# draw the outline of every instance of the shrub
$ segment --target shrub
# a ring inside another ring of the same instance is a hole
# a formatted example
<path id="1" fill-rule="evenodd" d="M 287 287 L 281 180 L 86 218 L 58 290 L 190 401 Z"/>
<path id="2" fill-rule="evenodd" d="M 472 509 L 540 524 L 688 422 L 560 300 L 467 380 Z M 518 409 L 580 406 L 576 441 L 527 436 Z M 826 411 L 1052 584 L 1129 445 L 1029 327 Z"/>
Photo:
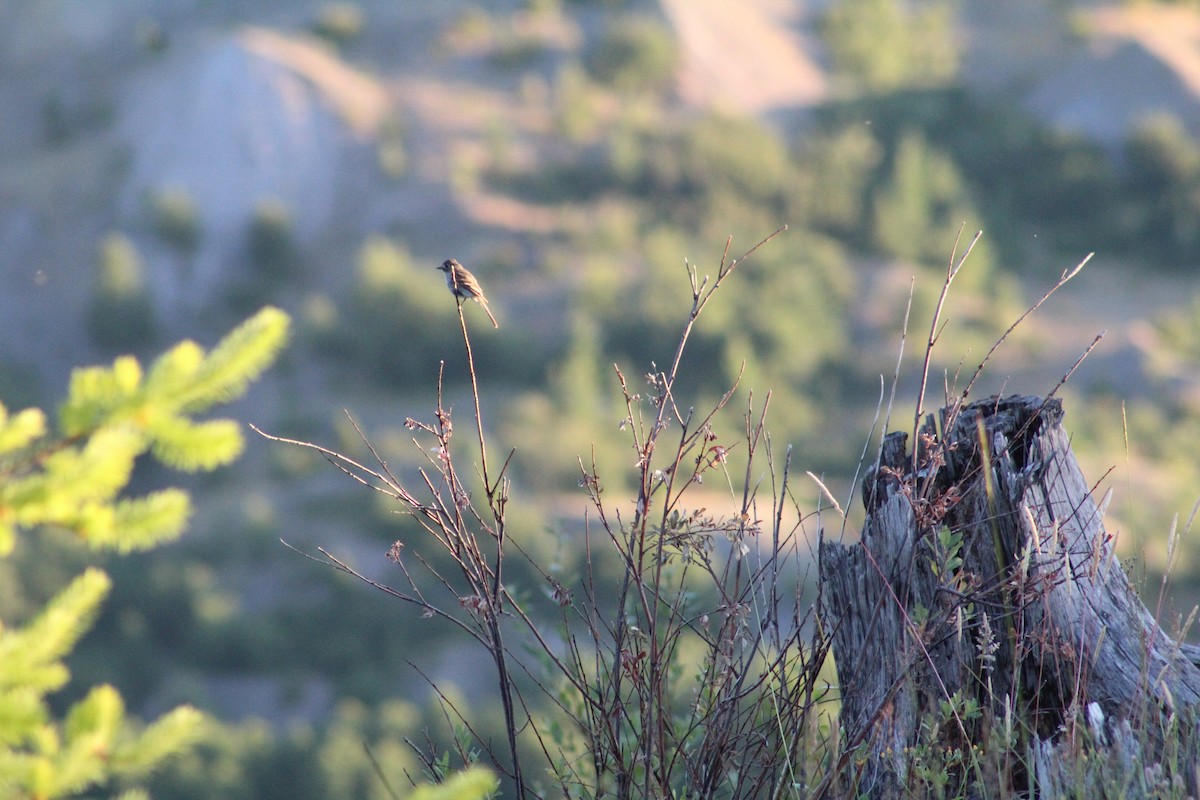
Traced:
<path id="1" fill-rule="evenodd" d="M 189 192 L 185 189 L 178 187 L 165 187 L 150 194 L 148 200 L 151 223 L 155 231 L 168 243 L 184 253 L 191 253 L 198 247 L 202 233 L 202 226 L 197 207 Z"/>
<path id="2" fill-rule="evenodd" d="M 419 749 L 427 771 L 438 776 L 452 765 L 487 759 L 507 776 L 516 797 L 547 781 L 569 797 L 623 792 L 661 796 L 730 791 L 735 798 L 815 787 L 821 776 L 821 752 L 829 743 L 815 733 L 822 690 L 817 681 L 826 652 L 823 635 L 810 636 L 808 606 L 793 579 L 803 522 L 784 516 L 787 468 L 772 458 L 761 406 L 748 409 L 736 437 L 720 432 L 714 417 L 733 398 L 732 390 L 699 415 L 679 396 L 680 359 L 701 313 L 731 273 L 754 252 L 734 261 L 724 258 L 710 281 L 691 271 L 692 301 L 676 350 L 635 382 L 618 373 L 618 399 L 631 465 L 620 468 L 634 495 L 627 509 L 586 452 L 581 456 L 579 482 L 597 523 L 587 531 L 586 561 L 575 565 L 539 562 L 527 547 L 527 532 L 514 539 L 507 468 L 489 458 L 470 339 L 465 340 L 476 422 L 452 426 L 449 409 L 439 404 L 431 421 L 408 420 L 421 452 L 434 454 L 423 477 L 411 486 L 380 461 L 373 469 L 325 448 L 307 444 L 390 498 L 424 530 L 395 543 L 389 555 L 401 570 L 399 589 L 371 582 L 429 617 L 444 619 L 484 647 L 493 666 L 505 723 L 501 737 L 490 736 L 454 692 L 438 691 L 440 710 L 456 730 L 453 742 Z M 556 378 L 563 392 L 596 392 L 595 344 L 586 321 L 576 323 L 571 358 Z M 728 511 L 706 510 L 696 488 L 707 480 L 727 489 Z M 431 568 L 433 554 L 450 555 L 453 566 Z M 339 558 L 329 557 L 338 570 L 359 574 Z M 470 451 L 477 459 L 470 469 L 458 466 Z M 586 408 L 593 397 L 571 397 Z"/>
<path id="3" fill-rule="evenodd" d="M 104 239 L 99 248 L 97 272 L 88 311 L 88 327 L 94 341 L 101 347 L 116 350 L 130 350 L 149 343 L 153 338 L 156 328 L 156 322 L 152 299 L 145 284 L 144 266 L 133 242 L 124 234 L 112 233 Z"/>
<path id="4" fill-rule="evenodd" d="M 281 201 L 274 199 L 266 199 L 257 203 L 249 226 L 247 248 L 251 263 L 263 276 L 282 277 L 294 272 L 299 264 L 299 250 L 296 243 L 291 210 Z"/>
<path id="5" fill-rule="evenodd" d="M 826 10 L 821 20 L 821 34 L 830 51 L 835 74 L 853 88 L 870 93 L 882 93 L 900 88 L 945 83 L 957 73 L 959 58 L 953 7 L 950 3 L 925 0 L 913 3 L 902 0 L 835 0 Z"/>
<path id="6" fill-rule="evenodd" d="M 585 61 L 589 74 L 600 82 L 626 92 L 641 92 L 661 90 L 672 83 L 678 63 L 678 47 L 670 28 L 647 16 L 621 16 L 610 24 L 599 40 L 589 48 Z"/>
<path id="7" fill-rule="evenodd" d="M 325 4 L 319 11 L 316 19 L 311 26 L 312 32 L 338 46 L 344 45 L 360 37 L 365 27 L 364 15 L 360 6 L 354 3 L 340 2 Z"/>

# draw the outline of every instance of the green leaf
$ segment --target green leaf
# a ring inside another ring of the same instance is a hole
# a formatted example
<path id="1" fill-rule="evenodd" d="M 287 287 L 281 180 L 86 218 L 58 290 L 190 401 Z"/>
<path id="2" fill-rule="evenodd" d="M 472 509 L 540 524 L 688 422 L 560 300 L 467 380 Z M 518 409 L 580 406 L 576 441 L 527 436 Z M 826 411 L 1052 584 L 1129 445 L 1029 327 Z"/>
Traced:
<path id="1" fill-rule="evenodd" d="M 67 400 L 60 410 L 60 424 L 65 435 L 69 437 L 82 436 L 117 417 L 122 410 L 128 412 L 140 394 L 141 368 L 136 359 L 130 356 L 124 356 L 115 360 L 112 368 L 98 367 L 79 368 L 73 371 Z"/>
<path id="2" fill-rule="evenodd" d="M 194 390 L 197 374 L 205 360 L 205 352 L 195 341 L 185 340 L 157 358 L 151 367 L 145 385 L 147 397 L 152 401 L 175 409 L 179 404 L 181 399 Z"/>
<path id="3" fill-rule="evenodd" d="M 151 800 L 151 796 L 143 789 L 138 788 L 136 789 L 130 789 L 123 792 L 117 796 L 116 800 Z"/>
<path id="4" fill-rule="evenodd" d="M 31 623 L 21 630 L 0 629 L 0 690 L 23 687 L 46 691 L 60 688 L 67 680 L 67 671 L 59 661 L 91 627 L 100 604 L 111 588 L 111 579 L 99 569 L 91 568 L 78 577 L 50 601 Z"/>
<path id="5" fill-rule="evenodd" d="M 41 501 L 45 506 L 39 511 L 45 516 L 42 521 L 55 522 L 69 519 L 74 516 L 74 509 L 91 501 L 102 501 L 111 499 L 128 483 L 136 456 L 145 449 L 146 443 L 145 437 L 129 426 L 103 428 L 92 435 L 82 449 L 70 448 L 58 452 L 47 458 L 44 465 L 45 485 Z"/>
<path id="6" fill-rule="evenodd" d="M 42 700 L 42 693 L 30 687 L 20 687 L 0 691 L 0 743 L 7 744 L 20 743 L 28 737 L 28 733 L 44 723 L 46 716 L 46 707 Z"/>
<path id="7" fill-rule="evenodd" d="M 242 453 L 243 439 L 238 423 L 225 419 L 196 423 L 182 417 L 174 416 L 157 420 L 150 431 L 153 438 L 152 452 L 159 460 L 171 467 L 186 471 L 211 470 L 234 461 Z"/>
<path id="8" fill-rule="evenodd" d="M 130 422 L 139 427 L 153 425 L 161 415 L 192 414 L 240 396 L 273 360 L 286 342 L 290 322 L 286 313 L 269 306 L 228 334 L 208 355 L 194 341 L 183 341 L 155 360 L 144 380 L 142 370 L 136 359 L 127 356 L 116 359 L 111 368 L 95 367 L 77 369 L 73 373 L 67 401 L 60 410 L 60 426 L 67 437 L 85 436 L 91 431 L 111 422 Z"/>
<path id="9" fill-rule="evenodd" d="M 0 403 L 0 454 L 12 452 L 25 447 L 45 433 L 45 415 L 40 409 L 34 408 L 25 409 L 10 417 L 4 406 Z"/>
<path id="10" fill-rule="evenodd" d="M 194 383 L 185 394 L 180 406 L 181 411 L 195 413 L 220 402 L 226 402 L 243 394 L 251 381 L 270 365 L 286 342 L 289 325 L 289 317 L 277 308 L 266 307 L 226 336 L 211 352 L 197 371 Z"/>
<path id="11" fill-rule="evenodd" d="M 17 529 L 50 524 L 74 529 L 88 544 L 124 551 L 147 548 L 183 533 L 191 508 L 187 492 L 172 488 L 136 498 L 118 498 L 127 489 L 137 458 L 149 449 L 168 466 L 186 470 L 210 469 L 236 459 L 244 445 L 241 430 L 233 420 L 194 421 L 190 415 L 240 395 L 275 357 L 286 339 L 289 321 L 283 312 L 268 307 L 224 338 L 210 355 L 194 342 L 183 342 L 156 360 L 147 376 L 134 357 L 117 358 L 111 366 L 76 369 L 59 415 L 60 439 L 38 444 L 37 458 L 4 455 L 28 448 L 47 433 L 44 412 L 34 408 L 12 415 L 0 404 L 0 448 L 5 474 L 0 483 L 0 557 L 12 550 Z M 56 798 L 101 788 L 117 791 L 116 779 L 143 775 L 168 755 L 188 747 L 197 737 L 203 718 L 192 708 L 179 708 L 140 732 L 129 727 L 120 695 L 110 686 L 95 687 L 59 724 L 50 712 L 44 695 L 65 685 L 70 677 L 63 660 L 92 625 L 112 582 L 104 572 L 90 568 L 54 597 L 34 619 L 22 628 L 8 630 L 0 621 L 0 797 Z M 126 800 L 144 800 L 146 793 L 126 789 Z"/>
<path id="12" fill-rule="evenodd" d="M 167 489 L 141 497 L 125 499 L 116 504 L 112 538 L 108 540 L 90 542 L 97 546 L 113 547 L 120 552 L 127 552 L 144 550 L 178 537 L 185 529 L 191 510 L 189 495 L 181 489 Z"/>
<path id="13" fill-rule="evenodd" d="M 179 706 L 149 725 L 138 737 L 123 742 L 112 753 L 112 768 L 124 776 L 136 778 L 148 773 L 166 758 L 188 748 L 200 738 L 206 722 L 206 717 L 192 706 Z"/>
<path id="14" fill-rule="evenodd" d="M 124 704 L 118 692 L 109 684 L 94 687 L 84 699 L 71 708 L 64 725 L 65 738 L 69 745 L 82 741 L 87 744 L 89 749 L 97 752 L 110 750 L 109 745 L 124 721 Z"/>
<path id="15" fill-rule="evenodd" d="M 416 788 L 409 796 L 410 800 L 483 800 L 496 791 L 499 786 L 499 781 L 492 773 L 480 767 L 471 767 L 455 774 L 437 785 L 424 785 Z"/>

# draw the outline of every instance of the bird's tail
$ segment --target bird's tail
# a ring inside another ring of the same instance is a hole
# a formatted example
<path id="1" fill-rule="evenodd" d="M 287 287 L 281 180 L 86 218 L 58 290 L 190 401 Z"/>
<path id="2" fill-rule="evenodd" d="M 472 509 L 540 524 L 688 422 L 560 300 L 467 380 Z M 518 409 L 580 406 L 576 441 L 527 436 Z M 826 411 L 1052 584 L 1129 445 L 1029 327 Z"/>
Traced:
<path id="1" fill-rule="evenodd" d="M 499 325 L 496 319 L 490 310 L 488 303 L 483 297 L 477 295 L 475 298 L 482 307 L 493 324 L 494 328 L 498 329 Z"/>

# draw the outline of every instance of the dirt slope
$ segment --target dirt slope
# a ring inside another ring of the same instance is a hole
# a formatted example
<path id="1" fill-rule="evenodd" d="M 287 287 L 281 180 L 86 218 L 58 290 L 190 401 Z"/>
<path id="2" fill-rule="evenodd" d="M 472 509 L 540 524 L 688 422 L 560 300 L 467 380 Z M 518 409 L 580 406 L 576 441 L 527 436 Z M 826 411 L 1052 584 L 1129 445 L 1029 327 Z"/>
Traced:
<path id="1" fill-rule="evenodd" d="M 662 0 L 663 9 L 681 41 L 684 59 L 679 88 L 681 95 L 689 102 L 702 106 L 712 106 L 754 115 L 782 107 L 813 104 L 825 98 L 828 91 L 825 75 L 814 59 L 815 43 L 799 30 L 802 19 L 801 4 L 779 0 L 731 3 L 726 0 Z"/>

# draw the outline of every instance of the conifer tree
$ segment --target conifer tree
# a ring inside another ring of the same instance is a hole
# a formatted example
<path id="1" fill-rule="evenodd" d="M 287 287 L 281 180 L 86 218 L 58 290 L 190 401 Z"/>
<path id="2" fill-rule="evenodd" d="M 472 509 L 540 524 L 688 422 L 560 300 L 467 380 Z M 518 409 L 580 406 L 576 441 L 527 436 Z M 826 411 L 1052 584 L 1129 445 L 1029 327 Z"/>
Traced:
<path id="1" fill-rule="evenodd" d="M 111 366 L 76 369 L 53 429 L 42 409 L 30 408 L 12 414 L 0 403 L 0 557 L 10 554 L 17 538 L 50 526 L 69 529 L 91 548 L 124 552 L 147 549 L 181 535 L 190 512 L 188 493 L 172 488 L 134 497 L 125 492 L 138 457 L 150 455 L 169 467 L 184 471 L 211 470 L 237 459 L 243 446 L 242 432 L 232 419 L 195 419 L 215 405 L 237 398 L 275 358 L 287 338 L 289 319 L 281 310 L 267 307 L 230 333 L 209 353 L 192 341 L 184 341 L 156 359 L 147 371 L 132 357 L 117 358 Z M 120 694 L 108 684 L 95 687 L 60 720 L 52 716 L 46 698 L 70 679 L 63 660 L 91 625 L 112 583 L 103 571 L 92 568 L 70 582 L 30 621 L 15 629 L 0 622 L 0 796 L 46 800 L 136 781 L 168 756 L 185 748 L 198 736 L 204 718 L 196 709 L 183 705 L 145 727 L 127 718 Z M 146 797 L 141 791 L 131 791 L 124 797 Z"/>

